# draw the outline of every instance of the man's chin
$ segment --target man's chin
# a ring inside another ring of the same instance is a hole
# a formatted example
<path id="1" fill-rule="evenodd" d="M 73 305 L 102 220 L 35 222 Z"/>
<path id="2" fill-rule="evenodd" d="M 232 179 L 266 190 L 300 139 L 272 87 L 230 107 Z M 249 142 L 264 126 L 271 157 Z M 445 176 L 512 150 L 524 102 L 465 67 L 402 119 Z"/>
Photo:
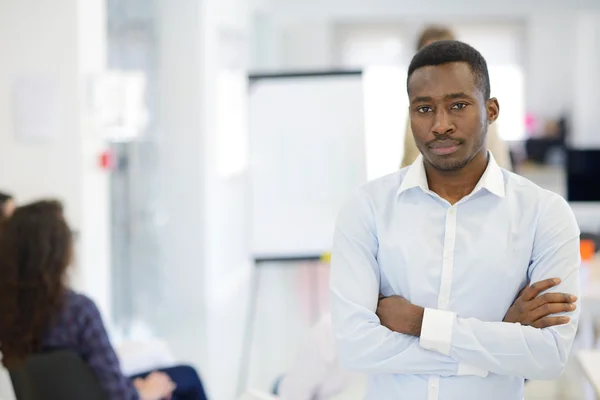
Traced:
<path id="1" fill-rule="evenodd" d="M 449 157 L 445 159 L 440 159 L 434 156 L 430 160 L 430 165 L 436 169 L 440 171 L 447 172 L 453 172 L 458 171 L 462 169 L 469 163 L 470 159 L 453 159 Z"/>

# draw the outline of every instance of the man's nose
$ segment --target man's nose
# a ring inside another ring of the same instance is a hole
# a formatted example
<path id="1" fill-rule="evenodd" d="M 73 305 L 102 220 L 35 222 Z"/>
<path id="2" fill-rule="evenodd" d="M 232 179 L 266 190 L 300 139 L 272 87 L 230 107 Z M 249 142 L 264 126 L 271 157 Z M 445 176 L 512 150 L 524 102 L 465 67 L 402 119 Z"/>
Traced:
<path id="1" fill-rule="evenodd" d="M 444 134 L 448 135 L 454 133 L 455 129 L 453 122 L 449 114 L 446 110 L 436 112 L 434 118 L 435 118 L 434 123 L 432 130 L 435 135 L 444 135 Z"/>

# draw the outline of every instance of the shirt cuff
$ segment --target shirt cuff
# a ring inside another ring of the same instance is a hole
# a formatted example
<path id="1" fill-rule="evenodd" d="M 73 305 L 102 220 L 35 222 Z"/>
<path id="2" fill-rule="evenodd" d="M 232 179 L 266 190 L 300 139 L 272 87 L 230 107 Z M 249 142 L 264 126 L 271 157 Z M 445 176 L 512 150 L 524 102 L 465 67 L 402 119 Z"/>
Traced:
<path id="1" fill-rule="evenodd" d="M 424 312 L 420 338 L 420 346 L 425 349 L 438 352 L 445 355 L 450 355 L 452 330 L 455 317 L 455 313 L 449 311 L 426 308 Z"/>
<path id="2" fill-rule="evenodd" d="M 463 363 L 462 362 L 458 364 L 457 376 L 476 376 L 484 378 L 487 377 L 489 372 L 479 368 L 473 366 L 469 364 Z"/>

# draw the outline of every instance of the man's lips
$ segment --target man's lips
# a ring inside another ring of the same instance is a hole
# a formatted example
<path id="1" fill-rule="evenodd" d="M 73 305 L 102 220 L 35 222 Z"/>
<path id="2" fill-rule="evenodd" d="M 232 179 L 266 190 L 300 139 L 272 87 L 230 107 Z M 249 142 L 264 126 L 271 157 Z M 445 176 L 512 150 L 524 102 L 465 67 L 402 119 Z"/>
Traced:
<path id="1" fill-rule="evenodd" d="M 460 142 L 453 140 L 445 140 L 441 141 L 436 141 L 430 144 L 429 146 L 432 152 L 437 155 L 448 155 L 453 153 L 457 151 L 460 145 Z"/>

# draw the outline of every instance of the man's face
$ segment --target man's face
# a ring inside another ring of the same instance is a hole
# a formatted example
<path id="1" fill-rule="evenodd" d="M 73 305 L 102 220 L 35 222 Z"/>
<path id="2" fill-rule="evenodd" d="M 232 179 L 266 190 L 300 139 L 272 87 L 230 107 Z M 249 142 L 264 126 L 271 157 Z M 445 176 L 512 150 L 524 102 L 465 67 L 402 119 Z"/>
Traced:
<path id="1" fill-rule="evenodd" d="M 476 84 L 472 73 L 468 64 L 463 62 L 454 62 L 435 66 L 429 66 L 418 69 L 411 76 L 408 87 L 411 125 L 416 144 L 427 163 L 439 170 L 452 171 L 462 169 L 484 148 L 488 124 L 498 117 L 499 107 L 496 99 L 485 100 L 482 92 Z"/>

